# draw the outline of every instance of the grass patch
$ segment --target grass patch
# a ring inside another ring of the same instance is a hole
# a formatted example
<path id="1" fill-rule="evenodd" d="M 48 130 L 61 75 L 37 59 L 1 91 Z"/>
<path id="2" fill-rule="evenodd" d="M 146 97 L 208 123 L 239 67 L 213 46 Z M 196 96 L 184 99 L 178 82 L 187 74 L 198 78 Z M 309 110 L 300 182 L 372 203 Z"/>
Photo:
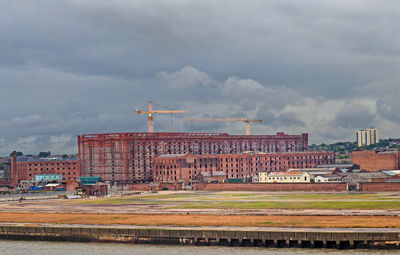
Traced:
<path id="1" fill-rule="evenodd" d="M 197 193 L 154 194 L 143 196 L 132 196 L 126 197 L 93 199 L 87 200 L 71 201 L 71 203 L 76 203 L 89 205 L 126 204 L 143 205 L 160 204 L 165 205 L 170 209 L 182 208 L 187 209 L 206 209 L 210 208 L 221 209 L 400 209 L 400 198 L 394 196 L 390 194 L 325 194 L 321 193 L 299 194 L 283 194 L 243 193 L 221 193 L 215 192 L 203 193 L 199 192 Z"/>
<path id="2" fill-rule="evenodd" d="M 180 206 L 174 208 L 193 209 L 199 209 L 203 208 L 212 209 L 212 208 L 217 209 L 400 209 L 400 202 L 386 201 L 297 201 L 272 201 L 268 202 L 218 202 L 203 204 L 192 203 Z"/>
<path id="3" fill-rule="evenodd" d="M 382 196 L 378 196 L 374 194 L 292 194 L 288 195 L 284 195 L 276 196 L 282 199 L 295 199 L 316 200 L 337 200 L 348 199 L 365 200 L 376 199 L 380 199 L 384 198 Z"/>
<path id="4" fill-rule="evenodd" d="M 116 204 L 114 205 L 123 204 L 137 204 L 135 205 L 143 204 L 147 204 L 145 205 L 152 204 L 166 204 L 169 202 L 165 201 L 142 201 L 138 200 L 120 199 L 103 199 L 101 200 L 97 199 L 95 200 L 91 200 L 73 201 L 80 204 L 93 205 L 99 205 Z"/>
<path id="5" fill-rule="evenodd" d="M 260 224 L 268 226 L 279 226 L 279 223 L 275 222 L 261 222 Z"/>

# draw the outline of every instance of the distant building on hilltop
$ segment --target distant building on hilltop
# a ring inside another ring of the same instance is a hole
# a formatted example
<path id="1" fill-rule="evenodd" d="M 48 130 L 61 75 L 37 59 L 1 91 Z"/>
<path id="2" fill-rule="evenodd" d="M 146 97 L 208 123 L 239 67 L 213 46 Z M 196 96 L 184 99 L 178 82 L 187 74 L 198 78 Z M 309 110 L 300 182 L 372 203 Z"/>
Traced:
<path id="1" fill-rule="evenodd" d="M 375 144 L 379 142 L 379 137 L 378 130 L 374 128 L 367 128 L 369 129 L 361 130 L 357 131 L 356 135 L 356 139 L 357 145 L 358 147 L 372 145 L 370 144 Z"/>

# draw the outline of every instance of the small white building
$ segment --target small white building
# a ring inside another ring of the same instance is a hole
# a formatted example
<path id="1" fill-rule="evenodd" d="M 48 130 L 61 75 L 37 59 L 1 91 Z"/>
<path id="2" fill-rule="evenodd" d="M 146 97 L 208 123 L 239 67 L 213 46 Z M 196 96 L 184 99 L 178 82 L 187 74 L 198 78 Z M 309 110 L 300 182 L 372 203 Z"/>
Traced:
<path id="1" fill-rule="evenodd" d="M 258 175 L 258 182 L 262 183 L 263 182 L 267 182 L 267 180 L 268 172 L 259 172 Z"/>
<path id="2" fill-rule="evenodd" d="M 259 172 L 259 182 L 262 183 L 310 183 L 313 178 L 314 177 L 305 172 L 300 172 L 293 171 L 289 172 L 272 172 L 268 174 L 267 172 Z"/>
<path id="3" fill-rule="evenodd" d="M 251 177 L 252 182 L 254 183 L 258 183 L 259 181 L 259 175 L 255 175 Z"/>
<path id="4" fill-rule="evenodd" d="M 317 183 L 330 183 L 334 182 L 337 183 L 341 182 L 341 177 L 336 175 L 329 175 L 331 176 L 326 175 L 324 176 L 315 176 L 314 178 L 314 182 Z"/>

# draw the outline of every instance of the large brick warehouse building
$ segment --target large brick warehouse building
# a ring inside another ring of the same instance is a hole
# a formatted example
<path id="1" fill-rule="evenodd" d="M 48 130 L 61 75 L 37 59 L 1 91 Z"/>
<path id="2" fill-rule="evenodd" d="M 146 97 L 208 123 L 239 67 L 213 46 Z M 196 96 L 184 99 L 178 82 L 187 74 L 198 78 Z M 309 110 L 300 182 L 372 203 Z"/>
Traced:
<path id="1" fill-rule="evenodd" d="M 290 168 L 311 168 L 321 164 L 331 164 L 335 162 L 335 152 L 293 152 L 273 153 L 245 152 L 247 153 L 235 154 L 210 155 L 176 154 L 162 155 L 154 159 L 154 169 L 153 173 L 155 181 L 166 182 L 175 182 L 179 181 L 192 182 L 201 173 L 206 173 L 211 175 L 216 172 L 225 174 L 226 179 L 244 178 L 248 179 L 252 178 L 260 172 L 264 171 L 269 172 L 277 172 L 286 171 Z"/>
<path id="2" fill-rule="evenodd" d="M 153 158 L 166 154 L 185 154 L 190 153 L 196 155 L 225 154 L 231 154 L 242 153 L 248 151 L 256 151 L 268 153 L 291 152 L 299 152 L 306 151 L 308 147 L 308 134 L 304 133 L 300 135 L 290 135 L 282 133 L 278 133 L 275 135 L 230 135 L 226 133 L 107 133 L 105 134 L 90 134 L 78 136 L 78 149 L 81 172 L 81 176 L 99 176 L 105 181 L 112 181 L 121 183 L 144 182 L 148 182 L 153 181 Z"/>
<path id="3" fill-rule="evenodd" d="M 400 169 L 400 151 L 381 151 L 383 152 L 375 151 L 352 151 L 352 160 L 353 164 L 356 164 L 360 166 L 360 168 L 369 171 L 374 172 L 382 170 L 393 170 Z"/>
<path id="4" fill-rule="evenodd" d="M 41 175 L 58 174 L 63 176 L 61 182 L 65 183 L 69 181 L 77 181 L 80 175 L 80 167 L 78 159 L 74 158 L 69 158 L 65 159 L 59 158 L 40 158 L 18 157 L 13 157 L 11 164 L 10 184 L 15 187 L 17 187 L 20 181 L 28 181 L 34 179 L 36 175 Z"/>

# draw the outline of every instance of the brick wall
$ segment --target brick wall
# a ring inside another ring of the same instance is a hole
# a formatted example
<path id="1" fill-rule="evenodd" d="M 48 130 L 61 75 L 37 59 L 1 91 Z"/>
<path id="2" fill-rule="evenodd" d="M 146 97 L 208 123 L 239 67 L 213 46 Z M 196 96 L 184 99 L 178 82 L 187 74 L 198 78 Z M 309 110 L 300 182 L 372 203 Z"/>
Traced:
<path id="1" fill-rule="evenodd" d="M 245 151 L 259 151 L 268 153 L 289 152 L 299 152 L 306 151 L 308 147 L 308 134 L 304 133 L 300 135 L 290 135 L 280 132 L 275 135 L 229 135 L 225 133 L 137 133 L 129 133 L 87 134 L 78 136 L 78 151 L 82 176 L 101 176 L 102 181 L 115 181 L 123 183 L 137 182 L 136 183 L 153 181 L 153 158 L 165 154 L 183 154 L 192 153 L 198 155 L 223 154 L 241 153 Z"/>
<path id="2" fill-rule="evenodd" d="M 352 151 L 352 160 L 353 164 L 356 164 L 360 166 L 360 169 L 364 169 L 368 171 L 373 171 L 375 172 L 381 170 L 387 170 L 400 169 L 399 161 L 400 153 L 396 152 L 391 153 L 387 152 L 381 153 L 383 152 L 369 151 Z"/>
<path id="3" fill-rule="evenodd" d="M 67 181 L 66 184 L 66 190 L 69 191 L 75 191 L 79 186 L 79 185 L 78 181 L 74 180 L 70 180 L 72 181 Z"/>
<path id="4" fill-rule="evenodd" d="M 373 192 L 379 191 L 377 192 L 386 191 L 400 191 L 400 183 L 396 183 L 380 182 L 374 182 L 372 183 L 360 183 L 360 187 L 361 191 L 375 191 Z"/>
<path id="5" fill-rule="evenodd" d="M 149 184 L 130 184 L 129 186 L 130 190 L 145 191 L 149 191 L 150 189 Z"/>
<path id="6" fill-rule="evenodd" d="M 318 184 L 314 183 L 306 184 L 277 184 L 257 183 L 253 184 L 229 183 L 196 183 L 196 190 L 209 191 L 346 191 L 347 185 L 344 183 L 328 183 Z M 360 183 L 360 191 L 372 191 L 376 192 L 385 191 L 400 191 L 400 183 L 376 182 L 371 183 Z M 169 183 L 161 183 L 158 190 L 162 190 L 165 186 L 169 190 L 180 190 L 181 185 L 177 184 Z M 149 184 L 131 184 L 130 186 L 131 190 L 149 191 L 150 189 Z"/>
<path id="7" fill-rule="evenodd" d="M 68 181 L 77 181 L 80 175 L 80 165 L 78 159 L 64 159 L 54 160 L 38 159 L 34 159 L 27 161 L 19 161 L 18 162 L 16 158 L 12 163 L 11 169 L 12 183 L 15 187 L 18 186 L 19 182 L 23 180 L 32 180 L 36 175 L 57 174 L 62 175 L 62 182 L 65 183 Z"/>
<path id="8" fill-rule="evenodd" d="M 164 155 L 154 158 L 153 165 L 153 180 L 160 182 L 165 182 L 181 180 L 186 182 L 190 182 L 196 179 L 197 174 L 202 173 L 212 173 L 216 171 L 221 171 L 226 173 L 226 178 L 230 179 L 239 178 L 247 178 L 255 176 L 258 172 L 265 171 L 285 171 L 291 168 L 311 168 L 321 164 L 333 164 L 335 161 L 335 152 L 286 152 L 284 153 L 254 153 L 232 154 L 199 155 L 189 154 L 180 154 L 176 156 L 170 155 Z"/>
<path id="9" fill-rule="evenodd" d="M 176 183 L 160 183 L 159 188 L 159 190 L 163 190 L 165 188 L 169 190 L 182 190 L 182 184 Z"/>
<path id="10" fill-rule="evenodd" d="M 169 190 L 182 190 L 182 184 L 176 183 L 160 183 L 158 187 L 158 190 L 162 190 L 165 188 Z M 145 191 L 150 191 L 150 188 L 149 184 L 141 183 L 143 184 L 130 184 L 129 186 L 130 190 Z"/>
<path id="11" fill-rule="evenodd" d="M 274 183 L 276 184 L 258 183 L 253 184 L 227 183 L 221 183 L 216 184 L 212 183 L 197 183 L 197 190 L 216 191 L 346 191 L 347 184 L 343 183 L 330 183 L 316 184 L 312 183 L 302 184 L 282 184 Z"/>

